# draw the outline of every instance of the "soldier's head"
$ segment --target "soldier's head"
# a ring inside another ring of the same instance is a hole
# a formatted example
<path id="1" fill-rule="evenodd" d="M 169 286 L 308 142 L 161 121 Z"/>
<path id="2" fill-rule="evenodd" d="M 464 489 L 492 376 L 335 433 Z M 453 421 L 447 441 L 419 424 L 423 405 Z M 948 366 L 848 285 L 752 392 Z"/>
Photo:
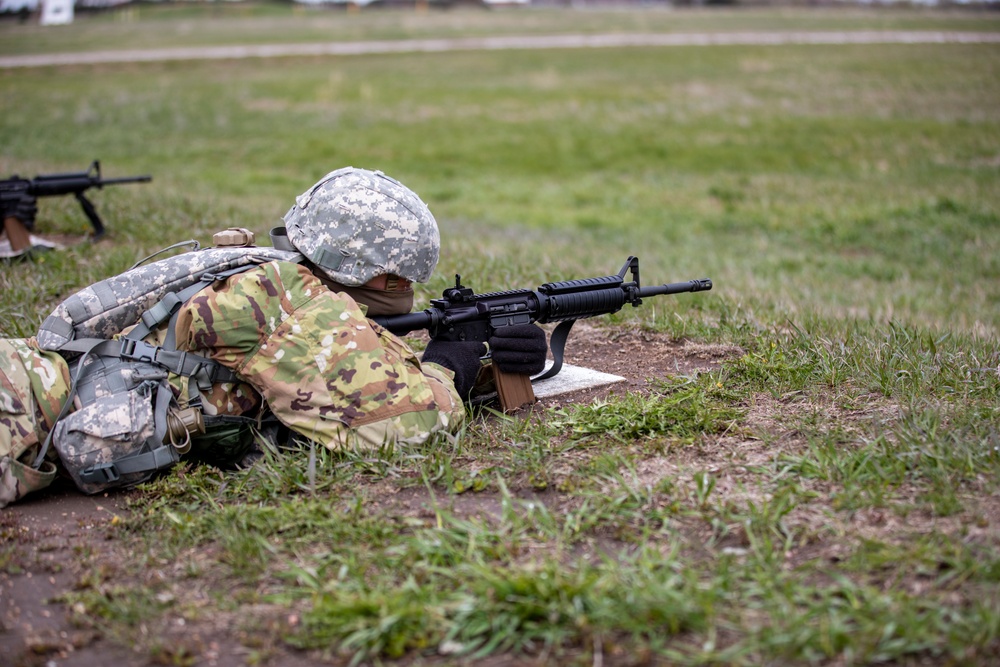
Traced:
<path id="1" fill-rule="evenodd" d="M 427 282 L 439 259 L 440 237 L 436 221 L 426 205 L 415 193 L 397 181 L 380 172 L 348 167 L 331 172 L 298 197 L 284 218 L 287 240 L 311 262 L 319 276 L 333 282 L 334 289 L 347 292 L 357 301 L 368 306 L 368 315 L 385 315 L 409 312 L 413 303 L 412 282 Z"/>

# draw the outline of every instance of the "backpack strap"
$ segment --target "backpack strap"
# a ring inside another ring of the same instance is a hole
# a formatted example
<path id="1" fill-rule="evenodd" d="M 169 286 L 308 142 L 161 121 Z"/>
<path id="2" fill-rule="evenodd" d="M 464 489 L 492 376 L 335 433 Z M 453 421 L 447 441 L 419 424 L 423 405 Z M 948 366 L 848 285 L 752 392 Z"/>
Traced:
<path id="1" fill-rule="evenodd" d="M 212 384 L 223 382 L 234 382 L 239 379 L 232 371 L 216 362 L 199 355 L 176 350 L 176 335 L 174 329 L 181 306 L 202 290 L 218 281 L 254 268 L 257 264 L 250 264 L 200 276 L 199 281 L 177 292 L 170 292 L 141 315 L 141 320 L 122 340 L 120 356 L 124 359 L 153 363 L 179 375 L 194 378 L 199 389 L 208 390 Z M 165 322 L 169 322 L 165 344 L 161 346 L 155 346 L 142 341 L 146 336 Z M 68 344 L 62 349 L 69 349 L 72 344 Z"/>
<path id="2" fill-rule="evenodd" d="M 81 480 L 87 483 L 100 484 L 112 484 L 118 481 L 124 474 L 150 472 L 174 465 L 181 459 L 177 449 L 171 445 L 164 445 L 158 448 L 148 452 L 120 458 L 108 463 L 95 464 L 79 473 Z"/>
<path id="3" fill-rule="evenodd" d="M 151 363 L 178 375 L 193 378 L 197 382 L 199 389 L 207 390 L 214 384 L 225 382 L 235 382 L 240 379 L 232 370 L 210 359 L 193 353 L 171 349 L 166 346 L 157 346 L 129 337 L 120 339 L 117 354 L 123 359 Z"/>
<path id="4" fill-rule="evenodd" d="M 150 363 L 178 375 L 195 378 L 201 387 L 203 382 L 210 386 L 217 383 L 238 381 L 238 376 L 231 370 L 212 360 L 196 354 L 154 345 L 128 337 L 110 340 L 96 339 L 79 339 L 67 343 L 60 351 L 73 353 L 96 354 L 103 356 L 118 357 L 125 360 Z"/>

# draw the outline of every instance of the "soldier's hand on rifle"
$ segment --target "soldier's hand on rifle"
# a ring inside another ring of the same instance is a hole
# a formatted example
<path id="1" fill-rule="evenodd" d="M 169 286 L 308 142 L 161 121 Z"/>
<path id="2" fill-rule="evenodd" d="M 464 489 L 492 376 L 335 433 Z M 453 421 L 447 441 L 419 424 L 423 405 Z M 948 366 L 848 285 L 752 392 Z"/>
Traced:
<path id="1" fill-rule="evenodd" d="M 453 371 L 455 375 L 454 382 L 457 392 L 463 400 L 467 399 L 474 386 L 477 377 L 482 365 L 480 359 L 486 352 L 486 347 L 484 343 L 471 341 L 465 342 L 437 341 L 432 340 L 427 346 L 422 357 L 423 361 L 437 364 Z"/>
<path id="2" fill-rule="evenodd" d="M 499 370 L 509 373 L 535 375 L 541 372 L 544 368 L 548 347 L 544 330 L 532 324 L 497 328 L 488 342 L 493 362 Z"/>

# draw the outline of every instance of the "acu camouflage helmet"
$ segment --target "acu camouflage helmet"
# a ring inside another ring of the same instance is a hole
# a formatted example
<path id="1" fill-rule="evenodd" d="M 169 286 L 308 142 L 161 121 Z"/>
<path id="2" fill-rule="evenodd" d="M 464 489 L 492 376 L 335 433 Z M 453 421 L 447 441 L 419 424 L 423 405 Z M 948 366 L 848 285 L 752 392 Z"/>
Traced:
<path id="1" fill-rule="evenodd" d="M 349 286 L 359 286 L 382 274 L 393 274 L 415 282 L 427 282 L 439 259 L 440 237 L 436 221 L 426 205 L 416 194 L 397 181 L 380 172 L 348 167 L 331 172 L 299 197 L 284 218 L 288 240 L 300 252 L 335 282 Z"/>

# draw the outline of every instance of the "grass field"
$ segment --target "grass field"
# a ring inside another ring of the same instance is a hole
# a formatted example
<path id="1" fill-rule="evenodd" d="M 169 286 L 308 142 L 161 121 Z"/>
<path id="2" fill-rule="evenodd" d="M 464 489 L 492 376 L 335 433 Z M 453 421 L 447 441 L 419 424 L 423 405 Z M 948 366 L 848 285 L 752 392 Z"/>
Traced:
<path id="1" fill-rule="evenodd" d="M 77 623 L 164 664 L 197 664 L 203 648 L 176 629 L 222 625 L 250 664 L 298 658 L 440 664 L 474 659 L 591 664 L 994 664 L 1000 641 L 1000 45 L 869 45 L 517 51 L 66 67 L 0 71 L 0 174 L 78 170 L 100 157 L 107 177 L 150 173 L 153 183 L 105 190 L 93 196 L 111 232 L 107 240 L 0 267 L 0 334 L 29 336 L 60 298 L 171 243 L 239 224 L 265 236 L 299 193 L 332 168 L 348 165 L 382 169 L 422 194 L 443 227 L 442 262 L 418 301 L 434 297 L 459 273 L 479 291 L 534 286 L 548 280 L 614 273 L 629 254 L 640 256 L 645 283 L 712 277 L 713 292 L 647 301 L 642 308 L 592 323 L 609 339 L 638 333 L 650 340 L 714 350 L 720 365 L 651 380 L 642 391 L 613 392 L 590 403 L 475 418 L 462 438 L 413 451 L 281 453 L 244 473 L 190 466 L 128 495 L 133 510 L 106 527 L 114 540 L 80 551 L 78 586 L 62 598 Z M 51 33 L 9 22 L 0 23 L 0 54 L 168 45 L 561 32 L 880 29 L 1000 31 L 996 12 L 844 11 L 382 12 L 299 14 L 271 8 L 224 16 L 141 9 L 130 24 L 104 15 Z M 88 225 L 73 199 L 41 201 L 39 232 L 81 236 Z M 16 573 L 24 547 L 13 540 L 0 548 L 0 567 Z"/>

